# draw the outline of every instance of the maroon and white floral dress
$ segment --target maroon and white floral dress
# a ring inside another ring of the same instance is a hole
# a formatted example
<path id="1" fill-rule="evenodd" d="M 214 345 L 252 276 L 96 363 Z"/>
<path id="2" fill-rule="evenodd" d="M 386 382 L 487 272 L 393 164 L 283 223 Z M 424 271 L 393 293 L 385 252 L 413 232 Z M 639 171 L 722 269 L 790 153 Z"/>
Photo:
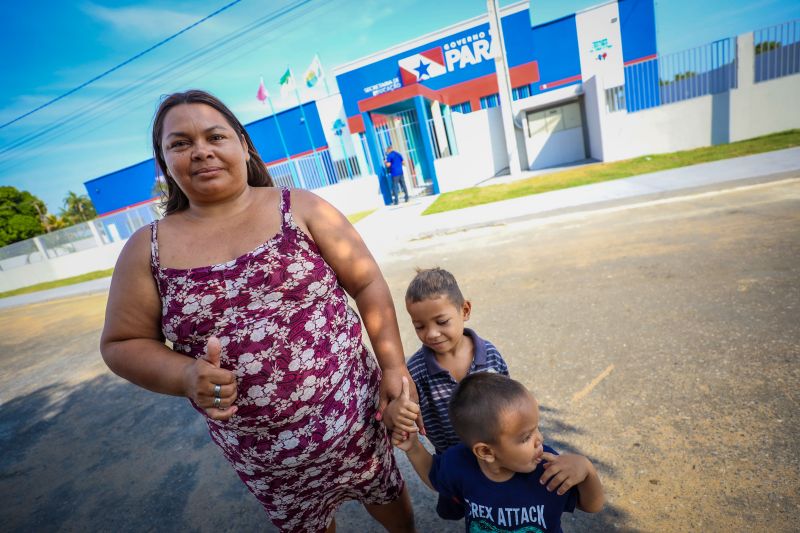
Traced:
<path id="1" fill-rule="evenodd" d="M 157 221 L 152 224 L 151 268 L 158 285 L 162 306 L 162 331 L 176 351 L 199 359 L 204 353 L 208 337 L 215 334 L 222 343 L 221 366 L 236 373 L 239 411 L 226 423 L 206 418 L 211 437 L 267 511 L 272 522 L 283 531 L 324 531 L 342 502 L 353 499 L 368 503 L 387 503 L 397 499 L 404 485 L 383 426 L 375 420 L 381 372 L 374 357 L 363 344 L 361 325 L 331 267 L 323 259 L 316 244 L 294 222 L 290 208 L 290 190 L 281 189 L 281 232 L 250 252 L 224 264 L 188 269 L 162 268 L 159 263 Z"/>

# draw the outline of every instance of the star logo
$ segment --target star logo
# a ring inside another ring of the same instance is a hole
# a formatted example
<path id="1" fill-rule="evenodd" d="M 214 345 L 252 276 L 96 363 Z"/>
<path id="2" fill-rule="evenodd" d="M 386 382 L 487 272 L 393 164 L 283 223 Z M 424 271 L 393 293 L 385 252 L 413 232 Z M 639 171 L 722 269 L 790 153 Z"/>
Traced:
<path id="1" fill-rule="evenodd" d="M 431 77 L 428 71 L 429 67 L 430 67 L 430 63 L 425 63 L 420 59 L 419 65 L 413 69 L 418 72 L 418 79 L 423 79 L 423 76 Z"/>

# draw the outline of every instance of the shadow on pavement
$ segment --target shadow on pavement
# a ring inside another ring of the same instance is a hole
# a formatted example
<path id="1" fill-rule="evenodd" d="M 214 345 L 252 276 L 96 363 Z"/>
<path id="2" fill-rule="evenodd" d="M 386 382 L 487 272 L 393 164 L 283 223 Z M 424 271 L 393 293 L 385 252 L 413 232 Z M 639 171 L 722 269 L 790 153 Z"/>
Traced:
<path id="1" fill-rule="evenodd" d="M 107 374 L 75 386 L 52 385 L 6 402 L 0 412 L 0 498 L 0 520 L 6 531 L 46 531 L 69 530 L 92 531 L 274 531 L 262 510 L 209 439 L 203 419 L 182 399 L 153 394 Z M 431 511 L 436 497 L 419 483 L 402 458 L 401 467 L 411 489 L 420 531 L 460 531 L 464 522 L 442 524 Z M 625 521 L 624 514 L 610 506 L 600 515 L 565 516 L 566 531 L 609 531 Z M 553 409 L 542 407 L 545 433 L 556 450 L 577 452 L 566 444 L 577 429 L 559 422 Z M 359 504 L 346 504 L 337 517 L 340 531 L 380 531 L 379 527 L 369 519 Z M 608 475 L 613 475 L 607 465 L 598 465 Z"/>

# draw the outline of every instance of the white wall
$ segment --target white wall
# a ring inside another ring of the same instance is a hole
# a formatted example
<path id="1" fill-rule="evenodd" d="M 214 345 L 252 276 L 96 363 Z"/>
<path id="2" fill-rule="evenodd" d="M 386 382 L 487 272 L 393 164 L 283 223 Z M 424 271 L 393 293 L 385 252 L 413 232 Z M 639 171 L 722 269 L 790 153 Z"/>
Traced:
<path id="1" fill-rule="evenodd" d="M 623 111 L 608 114 L 603 107 L 605 118 L 602 129 L 603 143 L 603 161 L 611 161 L 635 157 L 643 154 L 668 152 L 691 149 L 711 145 L 712 104 L 715 94 L 701 97 L 630 113 Z"/>
<path id="2" fill-rule="evenodd" d="M 473 186 L 477 183 L 494 176 L 508 165 L 508 158 L 505 146 L 502 119 L 499 108 L 491 108 L 466 114 L 452 113 L 452 119 L 458 153 L 454 156 L 438 159 L 434 163 L 441 193 Z"/>
<path id="3" fill-rule="evenodd" d="M 590 145 L 593 158 L 599 152 L 604 162 L 630 158 L 646 154 L 685 150 L 736 141 L 800 127 L 800 108 L 797 104 L 797 96 L 800 92 L 800 73 L 754 84 L 753 44 L 752 33 L 738 36 L 738 58 L 739 62 L 737 88 L 726 92 L 699 97 L 631 113 L 624 110 L 608 113 L 605 102 L 605 91 L 602 84 L 593 79 L 584 84 L 587 120 L 590 125 Z M 600 141 L 596 139 L 599 131 Z"/>
<path id="4" fill-rule="evenodd" d="M 67 278 L 95 271 L 108 269 L 114 266 L 125 241 L 119 241 L 110 244 L 81 251 L 21 267 L 0 272 L 0 292 L 3 292 L 35 284 Z"/>
<path id="5" fill-rule="evenodd" d="M 351 214 L 377 208 L 384 205 L 377 176 L 373 175 L 367 175 L 351 180 L 343 180 L 336 184 L 313 190 L 315 194 L 323 198 L 345 214 Z"/>
<path id="6" fill-rule="evenodd" d="M 741 35 L 737 38 L 737 49 L 740 73 L 738 79 L 738 88 L 731 93 L 730 139 L 734 141 L 784 130 L 800 127 L 800 105 L 798 105 L 798 96 L 800 92 L 800 75 L 793 75 L 758 83 L 754 83 L 754 64 L 753 33 Z"/>
<path id="7" fill-rule="evenodd" d="M 355 149 L 353 145 L 350 132 L 347 126 L 347 120 L 344 111 L 341 95 L 336 93 L 317 100 L 316 104 L 324 134 L 333 160 L 340 160 L 344 158 L 342 151 L 342 144 L 349 157 L 355 155 Z M 341 136 L 337 136 L 333 129 L 333 125 L 338 118 L 346 125 Z"/>

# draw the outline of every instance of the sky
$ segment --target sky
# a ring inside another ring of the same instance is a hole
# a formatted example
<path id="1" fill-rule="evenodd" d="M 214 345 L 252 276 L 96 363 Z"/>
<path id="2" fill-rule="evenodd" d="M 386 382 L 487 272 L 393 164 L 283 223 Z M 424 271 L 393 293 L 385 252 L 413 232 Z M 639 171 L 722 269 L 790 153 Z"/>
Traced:
<path id="1" fill-rule="evenodd" d="M 204 88 L 221 98 L 245 124 L 269 115 L 268 108 L 255 98 L 261 76 L 278 110 L 297 103 L 280 99 L 278 80 L 288 64 L 299 79 L 316 53 L 329 73 L 335 67 L 486 12 L 485 0 L 153 0 L 136 2 L 119 0 L 74 1 L 66 2 L 4 2 L 0 26 L 6 43 L 0 54 L 0 124 L 12 123 L 0 128 L 0 184 L 27 190 L 44 200 L 50 213 L 58 213 L 68 192 L 86 194 L 83 182 L 153 157 L 148 134 L 160 95 L 189 88 Z M 800 3 L 795 0 L 655 0 L 658 53 L 669 53 L 800 17 Z M 532 0 L 531 17 L 534 26 L 603 2 L 597 0 Z M 223 11 L 149 51 L 155 45 L 224 7 Z M 60 97 L 56 102 L 30 114 L 38 106 Z M 500 0 L 501 7 L 517 3 Z M 109 70 L 113 71 L 75 90 Z"/>

